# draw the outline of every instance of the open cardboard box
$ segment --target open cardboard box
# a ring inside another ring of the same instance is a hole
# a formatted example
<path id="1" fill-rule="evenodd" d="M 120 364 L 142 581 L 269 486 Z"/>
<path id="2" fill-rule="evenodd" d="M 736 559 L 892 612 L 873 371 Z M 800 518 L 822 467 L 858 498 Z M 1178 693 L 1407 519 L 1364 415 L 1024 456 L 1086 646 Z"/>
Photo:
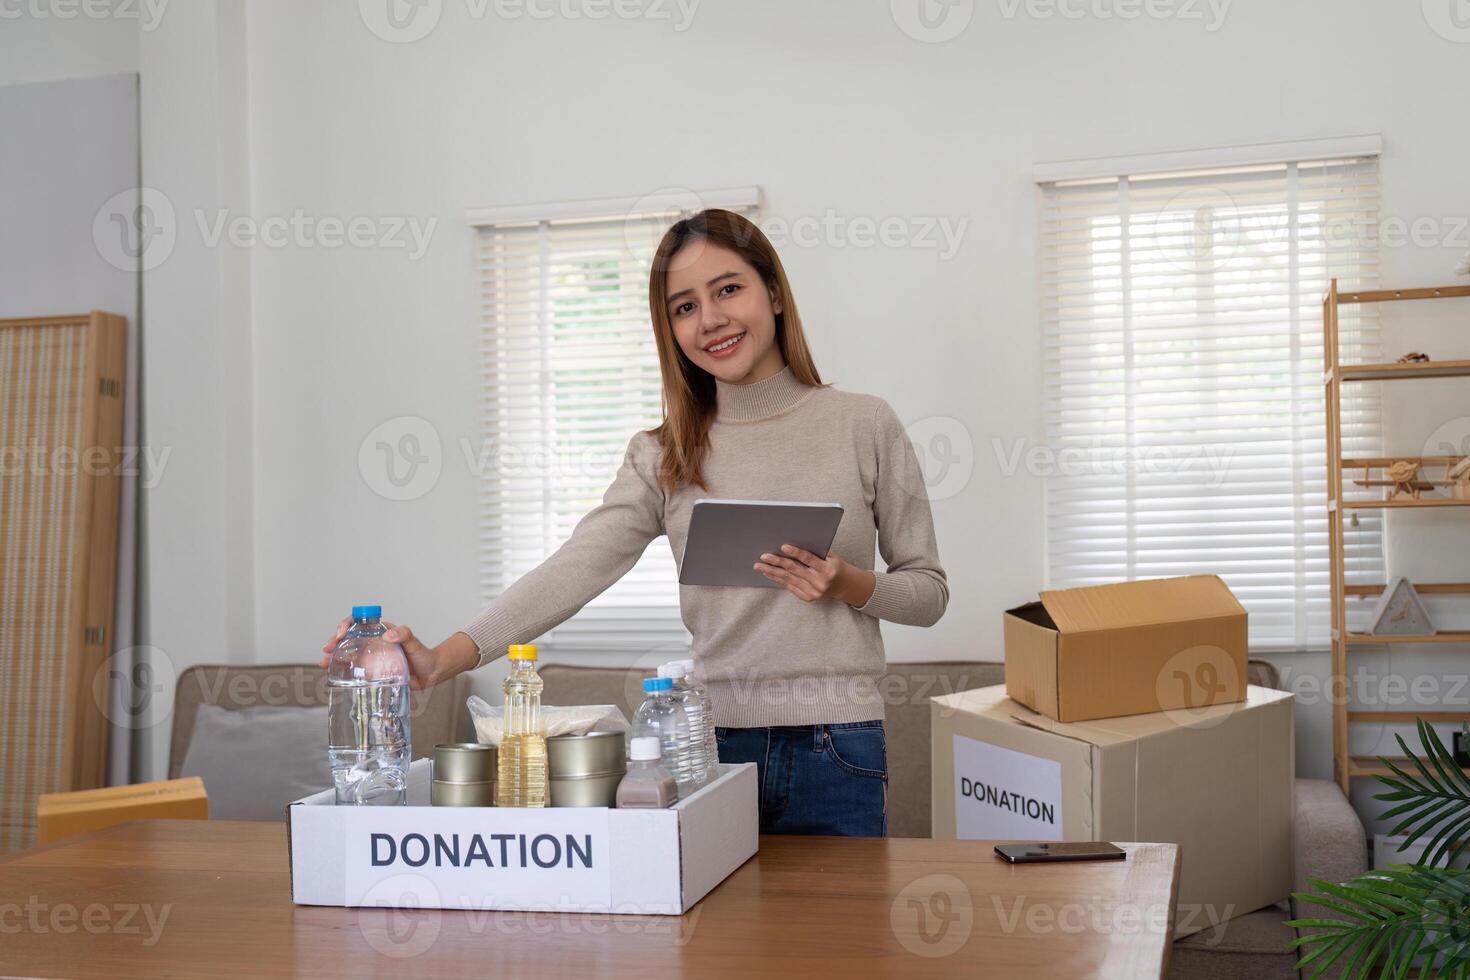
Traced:
<path id="1" fill-rule="evenodd" d="M 1069 722 L 1196 707 L 1243 700 L 1247 682 L 1247 613 L 1221 579 L 1211 574 L 1147 580 L 1042 592 L 1039 600 L 1007 611 L 1004 616 L 1005 681 L 1009 697 L 1052 719 Z"/>
<path id="2" fill-rule="evenodd" d="M 720 776 L 669 809 L 430 807 L 431 762 L 425 758 L 409 765 L 408 806 L 383 807 L 336 806 L 331 788 L 288 805 L 287 816 L 293 902 L 308 905 L 523 910 L 682 915 L 758 850 L 757 768 L 752 764 L 720 765 Z"/>

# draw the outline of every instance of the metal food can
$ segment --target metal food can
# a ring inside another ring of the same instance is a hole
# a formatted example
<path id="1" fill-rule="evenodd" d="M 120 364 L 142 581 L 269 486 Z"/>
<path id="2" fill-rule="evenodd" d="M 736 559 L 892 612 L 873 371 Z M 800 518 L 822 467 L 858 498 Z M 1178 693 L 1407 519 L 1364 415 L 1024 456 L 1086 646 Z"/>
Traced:
<path id="1" fill-rule="evenodd" d="M 551 779 L 593 776 L 613 773 L 622 774 L 626 769 L 625 737 L 623 732 L 592 732 L 582 735 L 561 735 L 547 739 L 547 756 L 548 774 Z"/>
<path id="2" fill-rule="evenodd" d="M 622 771 L 597 775 L 557 778 L 552 778 L 548 781 L 549 805 L 553 807 L 615 807 L 617 789 L 625 775 Z"/>
<path id="3" fill-rule="evenodd" d="M 480 782 L 452 782 L 435 779 L 431 783 L 431 797 L 430 802 L 434 806 L 481 807 L 495 806 L 495 783 L 486 781 Z"/>
<path id="4" fill-rule="evenodd" d="M 494 782 L 497 777 L 497 751 L 495 747 L 479 743 L 446 743 L 435 746 L 433 757 L 433 780 L 443 782 L 464 783 Z"/>
<path id="5" fill-rule="evenodd" d="M 549 804 L 554 807 L 611 807 L 615 805 L 617 787 L 626 772 L 625 735 L 621 732 L 593 732 L 581 735 L 566 735 L 549 738 L 547 744 Z"/>

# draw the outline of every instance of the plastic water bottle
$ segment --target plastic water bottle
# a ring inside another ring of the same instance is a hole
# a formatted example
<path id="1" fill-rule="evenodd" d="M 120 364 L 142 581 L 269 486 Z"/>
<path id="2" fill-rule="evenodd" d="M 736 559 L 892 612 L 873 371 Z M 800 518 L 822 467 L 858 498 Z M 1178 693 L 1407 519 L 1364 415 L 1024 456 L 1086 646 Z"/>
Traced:
<path id="1" fill-rule="evenodd" d="M 683 799 L 695 791 L 699 785 L 690 752 L 690 729 L 688 716 L 683 706 L 671 697 L 673 681 L 666 677 L 644 679 L 645 699 L 635 713 L 631 734 L 634 739 L 642 737 L 659 737 L 663 765 L 675 776 L 679 797 Z"/>
<path id="2" fill-rule="evenodd" d="M 696 694 L 688 677 L 687 661 L 679 660 L 660 665 L 657 676 L 672 680 L 670 696 L 684 707 L 689 720 L 690 734 L 688 753 L 688 763 L 695 782 L 701 786 L 709 780 L 712 771 L 709 751 L 713 738 L 707 706 Z"/>
<path id="3" fill-rule="evenodd" d="M 689 688 L 693 698 L 698 701 L 705 719 L 705 751 L 708 762 L 706 781 L 711 781 L 718 777 L 719 771 L 718 745 L 716 735 L 712 700 L 707 688 L 697 682 L 694 675 L 694 660 L 685 659 L 679 662 L 685 667 L 685 681 Z"/>
<path id="4" fill-rule="evenodd" d="M 661 745 L 658 736 L 640 736 L 630 740 L 626 773 L 617 788 L 616 803 L 617 808 L 667 808 L 678 800 L 677 784 L 672 774 L 661 763 Z"/>
<path id="5" fill-rule="evenodd" d="M 505 726 L 497 760 L 496 805 L 502 807 L 543 807 L 547 805 L 547 754 L 545 733 L 540 712 L 543 683 L 536 671 L 537 649 L 534 645 L 509 645 L 507 654 L 513 668 L 503 683 Z"/>
<path id="6" fill-rule="evenodd" d="M 329 719 L 329 759 L 339 805 L 407 805 L 407 771 L 411 756 L 408 662 L 401 646 L 381 639 L 387 630 L 381 623 L 381 607 L 376 605 L 352 606 L 352 624 L 333 652 L 328 669 Z"/>

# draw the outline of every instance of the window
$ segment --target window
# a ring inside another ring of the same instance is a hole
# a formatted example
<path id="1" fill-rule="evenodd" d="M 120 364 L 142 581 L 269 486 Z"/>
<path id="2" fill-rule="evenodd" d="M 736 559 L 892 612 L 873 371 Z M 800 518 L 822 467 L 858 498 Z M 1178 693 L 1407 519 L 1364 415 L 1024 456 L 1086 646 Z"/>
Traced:
<path id="1" fill-rule="evenodd" d="M 754 217 L 758 194 L 752 189 L 623 201 L 475 211 L 469 217 L 476 229 L 482 340 L 482 443 L 478 470 L 481 505 L 480 562 L 482 600 L 489 601 L 560 546 L 583 515 L 597 505 L 618 470 L 631 435 L 661 422 L 661 379 L 647 306 L 648 267 L 660 236 L 675 219 L 702 207 L 725 207 Z M 665 536 L 653 541 L 635 568 L 571 619 L 539 640 L 551 651 L 640 651 L 668 645 L 688 646 L 689 636 L 680 619 L 676 567 Z"/>
<path id="2" fill-rule="evenodd" d="M 1231 161 L 1230 167 L 1115 170 L 1110 174 L 1042 180 L 1041 256 L 1046 431 L 1056 464 L 1046 481 L 1047 579 L 1052 588 L 1195 573 L 1218 573 L 1248 609 L 1253 650 L 1323 648 L 1330 640 L 1321 300 L 1333 276 L 1354 289 L 1376 281 L 1379 179 L 1376 151 L 1330 156 Z M 1379 395 L 1372 385 L 1357 385 L 1343 395 L 1344 455 L 1381 456 Z M 1379 330 L 1372 305 L 1343 307 L 1341 334 L 1344 361 L 1379 361 Z M 1381 511 L 1362 515 L 1348 542 L 1347 570 L 1383 580 Z"/>

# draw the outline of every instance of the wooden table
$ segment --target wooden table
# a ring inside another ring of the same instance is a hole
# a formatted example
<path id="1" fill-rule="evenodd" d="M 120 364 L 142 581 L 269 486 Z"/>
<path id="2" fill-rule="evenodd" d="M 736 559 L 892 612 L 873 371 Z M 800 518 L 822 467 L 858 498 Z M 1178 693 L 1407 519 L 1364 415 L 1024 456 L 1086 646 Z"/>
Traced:
<path id="1" fill-rule="evenodd" d="M 297 975 L 422 977 L 625 976 L 869 976 L 1120 977 L 1161 977 L 1167 965 L 1178 876 L 1177 846 L 1126 843 L 1127 861 L 1011 866 L 994 857 L 987 841 L 762 837 L 759 852 L 683 917 L 298 907 L 290 899 L 284 823 L 140 821 L 22 852 L 0 862 L 0 974 L 31 976 L 168 977 Z"/>

